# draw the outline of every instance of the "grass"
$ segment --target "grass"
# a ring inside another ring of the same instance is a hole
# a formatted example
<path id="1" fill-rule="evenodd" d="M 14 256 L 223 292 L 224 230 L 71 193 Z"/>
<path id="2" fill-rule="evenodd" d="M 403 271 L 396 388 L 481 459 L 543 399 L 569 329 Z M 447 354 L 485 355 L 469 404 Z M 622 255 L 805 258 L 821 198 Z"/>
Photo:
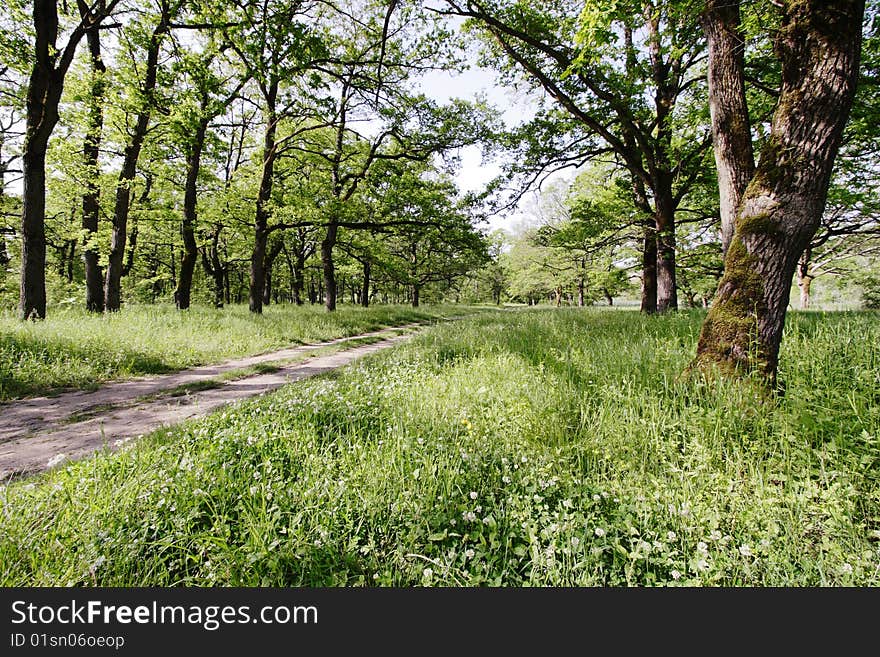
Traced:
<path id="1" fill-rule="evenodd" d="M 788 393 L 779 401 L 755 397 L 750 386 L 679 378 L 693 353 L 702 314 L 644 317 L 632 312 L 591 309 L 487 313 L 431 329 L 405 343 L 336 373 L 288 386 L 275 393 L 151 436 L 118 454 L 98 457 L 5 488 L 0 535 L 0 582 L 4 585 L 196 585 L 361 586 L 544 585 L 875 586 L 880 584 L 880 324 L 876 313 L 795 313 L 788 321 L 780 371 Z"/>
<path id="2" fill-rule="evenodd" d="M 57 308 L 45 322 L 19 322 L 11 312 L 0 313 L 0 401 L 56 392 L 68 388 L 91 389 L 101 382 L 144 375 L 167 373 L 193 366 L 267 351 L 292 345 L 316 342 L 355 335 L 389 326 L 435 319 L 450 311 L 449 307 L 410 308 L 402 306 L 379 306 L 371 308 L 343 307 L 331 314 L 318 307 L 281 305 L 268 306 L 262 316 L 254 316 L 243 306 L 233 306 L 220 310 L 197 306 L 182 314 L 169 305 L 142 306 L 132 305 L 114 314 L 93 316 L 74 308 Z"/>

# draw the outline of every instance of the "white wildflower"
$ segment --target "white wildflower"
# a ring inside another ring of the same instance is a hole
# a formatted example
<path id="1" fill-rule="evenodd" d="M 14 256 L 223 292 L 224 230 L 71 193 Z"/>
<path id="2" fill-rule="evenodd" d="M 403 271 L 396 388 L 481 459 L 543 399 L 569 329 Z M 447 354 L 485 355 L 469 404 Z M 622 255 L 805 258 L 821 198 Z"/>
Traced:
<path id="1" fill-rule="evenodd" d="M 606 533 L 604 529 L 600 527 L 596 527 L 594 530 L 594 534 L 598 537 L 604 537 Z"/>
<path id="2" fill-rule="evenodd" d="M 478 495 L 479 494 L 475 491 L 471 491 L 469 494 L 470 499 L 475 500 L 477 499 Z"/>
<path id="3" fill-rule="evenodd" d="M 740 554 L 745 557 L 749 557 L 754 556 L 750 546 L 747 544 L 742 544 L 738 549 Z"/>
<path id="4" fill-rule="evenodd" d="M 676 540 L 677 536 L 675 532 L 673 531 L 668 531 L 667 534 L 667 539 L 668 541 L 672 541 Z"/>
<path id="5" fill-rule="evenodd" d="M 704 555 L 708 554 L 708 546 L 706 542 L 701 541 L 697 544 L 696 548 L 698 552 Z"/>
<path id="6" fill-rule="evenodd" d="M 677 570 L 672 570 L 670 574 L 674 580 L 678 580 L 681 578 L 682 574 Z"/>

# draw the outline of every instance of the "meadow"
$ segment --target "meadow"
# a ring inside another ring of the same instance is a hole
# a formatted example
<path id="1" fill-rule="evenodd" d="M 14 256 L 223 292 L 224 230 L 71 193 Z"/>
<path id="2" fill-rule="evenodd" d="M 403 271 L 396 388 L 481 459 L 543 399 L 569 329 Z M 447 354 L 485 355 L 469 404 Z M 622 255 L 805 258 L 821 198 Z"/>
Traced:
<path id="1" fill-rule="evenodd" d="M 431 327 L 409 341 L 330 375 L 305 381 L 146 438 L 123 451 L 86 460 L 2 489 L 3 515 L 0 521 L 0 581 L 3 585 L 206 586 L 875 586 L 880 584 L 880 322 L 877 313 L 790 313 L 779 371 L 787 391 L 780 398 L 757 394 L 753 385 L 681 375 L 692 356 L 703 314 L 697 311 L 652 318 L 633 312 L 593 308 L 488 312 Z"/>
<path id="2" fill-rule="evenodd" d="M 330 315 L 319 306 L 272 305 L 267 307 L 262 315 L 250 314 L 246 306 L 234 305 L 223 309 L 195 306 L 182 314 L 171 304 L 140 305 L 132 304 L 115 313 L 91 315 L 79 308 L 67 307 L 53 308 L 49 318 L 38 323 L 19 321 L 11 310 L 0 312 L 0 401 L 72 388 L 89 388 L 107 380 L 171 372 L 189 367 L 296 345 L 330 340 L 408 323 L 429 321 L 443 316 L 451 308 L 414 309 L 407 306 L 343 307 Z"/>

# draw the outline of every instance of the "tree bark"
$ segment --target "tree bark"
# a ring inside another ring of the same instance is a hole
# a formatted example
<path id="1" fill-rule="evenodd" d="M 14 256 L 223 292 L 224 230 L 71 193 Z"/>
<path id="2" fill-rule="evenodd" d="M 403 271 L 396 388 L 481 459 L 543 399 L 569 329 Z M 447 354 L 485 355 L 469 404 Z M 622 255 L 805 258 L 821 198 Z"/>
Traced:
<path id="1" fill-rule="evenodd" d="M 722 251 L 726 254 L 733 236 L 736 213 L 755 169 L 750 120 L 745 92 L 744 55 L 745 44 L 740 31 L 740 9 L 738 3 L 727 0 L 708 0 L 706 10 L 700 19 L 708 44 L 708 87 L 713 147 L 719 186 L 722 245 Z"/>
<path id="2" fill-rule="evenodd" d="M 363 277 L 361 295 L 361 305 L 365 308 L 369 307 L 370 301 L 371 268 L 371 263 L 369 259 L 365 259 L 363 262 Z"/>
<path id="3" fill-rule="evenodd" d="M 161 16 L 151 35 L 148 47 L 144 81 L 140 91 L 141 95 L 141 104 L 130 140 L 125 148 L 122 166 L 117 183 L 108 264 L 105 279 L 104 299 L 105 310 L 109 312 L 119 311 L 121 305 L 121 284 L 126 246 L 127 226 L 131 202 L 131 186 L 135 176 L 142 147 L 149 126 L 153 104 L 153 94 L 156 87 L 161 43 L 169 28 L 171 18 L 168 4 L 163 2 Z"/>
<path id="4" fill-rule="evenodd" d="M 420 292 L 421 286 L 417 283 L 412 285 L 411 291 L 412 297 L 411 302 L 413 308 L 418 308 L 420 304 Z"/>
<path id="5" fill-rule="evenodd" d="M 197 220 L 198 186 L 201 158 L 209 120 L 206 114 L 209 98 L 205 93 L 201 100 L 201 115 L 187 152 L 187 171 L 184 195 L 183 217 L 181 232 L 184 248 L 181 260 L 179 280 L 174 295 L 176 305 L 179 310 L 187 310 L 191 304 L 191 291 L 194 272 L 198 256 L 198 248 L 195 236 L 195 228 Z"/>
<path id="6" fill-rule="evenodd" d="M 263 300 L 264 306 L 271 304 L 273 290 L 272 281 L 272 272 L 275 260 L 282 250 L 283 242 L 280 238 L 275 238 L 270 248 L 267 249 L 266 258 L 264 264 L 264 277 Z"/>
<path id="7" fill-rule="evenodd" d="M 641 312 L 648 314 L 654 314 L 657 310 L 657 241 L 655 222 L 652 218 L 644 227 L 644 233 L 642 255 L 642 279 Z"/>
<path id="8" fill-rule="evenodd" d="M 100 201 L 99 171 L 98 162 L 103 130 L 103 108 L 106 86 L 106 69 L 101 55 L 100 34 L 99 30 L 91 30 L 87 35 L 91 66 L 91 88 L 88 100 L 88 126 L 83 145 L 83 160 L 86 172 L 82 202 L 83 256 L 86 293 L 86 308 L 88 312 L 99 313 L 104 311 L 103 272 L 99 262 L 99 254 L 97 246 L 97 232 L 99 223 Z"/>
<path id="9" fill-rule="evenodd" d="M 656 275 L 657 285 L 657 298 L 656 302 L 657 312 L 662 313 L 678 309 L 676 274 L 675 208 L 670 185 L 663 185 L 664 189 L 657 192 L 655 221 L 657 230 L 656 237 L 657 271 Z"/>
<path id="10" fill-rule="evenodd" d="M 26 105 L 25 141 L 22 156 L 23 179 L 21 232 L 22 236 L 20 294 L 18 313 L 21 319 L 46 318 L 45 268 L 46 264 L 45 220 L 45 196 L 46 188 L 45 161 L 49 138 L 58 120 L 58 106 L 63 87 L 63 74 L 56 70 L 56 42 L 58 27 L 56 0 L 34 0 L 33 21 L 35 32 L 35 58 L 29 81 Z"/>
<path id="11" fill-rule="evenodd" d="M 333 249 L 336 242 L 338 231 L 338 225 L 332 222 L 327 226 L 327 231 L 321 245 L 321 258 L 324 283 L 325 299 L 325 304 L 326 310 L 330 312 L 335 311 L 337 298 L 337 286 L 333 256 Z"/>
<path id="12" fill-rule="evenodd" d="M 265 263 L 268 235 L 269 207 L 274 181 L 274 166 L 276 158 L 276 137 L 277 121 L 276 106 L 278 87 L 278 80 L 272 79 L 265 96 L 266 108 L 266 126 L 264 135 L 262 172 L 255 213 L 255 226 L 254 245 L 251 256 L 249 295 L 249 310 L 254 313 L 262 313 L 263 295 L 265 283 Z"/>
<path id="13" fill-rule="evenodd" d="M 712 364 L 726 373 L 758 372 L 771 386 L 776 383 L 779 350 L 793 274 L 799 258 L 818 228 L 824 209 L 831 173 L 855 92 L 859 67 L 864 0 L 850 0 L 831 3 L 802 0 L 786 3 L 774 47 L 782 69 L 782 89 L 772 120 L 771 132 L 737 214 L 734 234 L 725 258 L 725 270 L 714 301 L 701 330 L 695 365 Z"/>

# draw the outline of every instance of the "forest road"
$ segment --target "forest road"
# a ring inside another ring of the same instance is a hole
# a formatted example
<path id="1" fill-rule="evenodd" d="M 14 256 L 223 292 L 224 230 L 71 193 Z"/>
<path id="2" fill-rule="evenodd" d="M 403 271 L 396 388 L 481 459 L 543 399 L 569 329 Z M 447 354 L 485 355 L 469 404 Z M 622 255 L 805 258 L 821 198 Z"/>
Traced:
<path id="1" fill-rule="evenodd" d="M 52 397 L 42 397 L 10 402 L 0 405 L 0 482 L 46 470 L 66 462 L 81 459 L 103 448 L 114 450 L 153 430 L 205 415 L 225 405 L 269 392 L 290 383 L 337 369 L 367 355 L 390 347 L 409 338 L 420 324 L 411 324 L 325 342 L 295 347 L 212 365 L 198 367 L 167 375 L 109 383 L 93 391 L 75 391 Z M 272 371 L 242 375 L 230 380 L 216 379 L 222 375 L 234 375 L 243 369 L 261 365 Z M 338 346 L 343 349 L 327 355 L 308 355 L 312 352 Z M 345 343 L 367 338 L 378 340 L 344 349 Z"/>

